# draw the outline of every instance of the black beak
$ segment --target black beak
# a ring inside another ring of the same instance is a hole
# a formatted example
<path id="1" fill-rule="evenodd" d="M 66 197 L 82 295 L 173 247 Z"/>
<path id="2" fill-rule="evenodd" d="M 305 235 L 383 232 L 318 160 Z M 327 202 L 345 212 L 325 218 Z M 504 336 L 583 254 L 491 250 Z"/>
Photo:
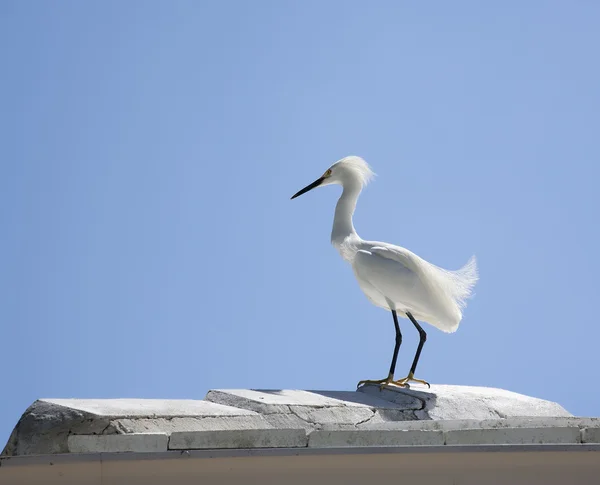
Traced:
<path id="1" fill-rule="evenodd" d="M 313 189 L 314 188 L 319 186 L 323 182 L 325 178 L 321 177 L 312 183 L 302 189 L 292 196 L 291 199 L 293 199 Z"/>

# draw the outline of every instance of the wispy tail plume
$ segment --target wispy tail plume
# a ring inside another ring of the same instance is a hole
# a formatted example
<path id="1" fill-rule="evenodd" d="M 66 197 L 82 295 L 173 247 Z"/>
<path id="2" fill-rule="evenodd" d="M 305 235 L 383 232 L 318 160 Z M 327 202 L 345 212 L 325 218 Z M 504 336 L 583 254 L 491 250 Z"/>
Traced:
<path id="1" fill-rule="evenodd" d="M 453 297 L 461 309 L 465 307 L 467 299 L 472 296 L 472 291 L 479 278 L 476 256 L 472 256 L 464 266 L 458 270 L 450 272 L 451 277 L 454 281 L 453 290 Z"/>

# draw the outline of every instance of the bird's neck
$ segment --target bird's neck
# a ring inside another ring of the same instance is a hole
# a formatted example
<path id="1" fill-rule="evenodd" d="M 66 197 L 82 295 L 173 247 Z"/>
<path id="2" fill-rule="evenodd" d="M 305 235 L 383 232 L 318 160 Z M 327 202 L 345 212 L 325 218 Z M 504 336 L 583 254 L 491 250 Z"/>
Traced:
<path id="1" fill-rule="evenodd" d="M 332 244 L 339 250 L 347 239 L 348 237 L 353 236 L 358 237 L 354 227 L 352 218 L 355 210 L 357 200 L 361 190 L 360 184 L 356 183 L 350 183 L 344 185 L 342 194 L 336 205 L 335 213 L 331 237 Z"/>

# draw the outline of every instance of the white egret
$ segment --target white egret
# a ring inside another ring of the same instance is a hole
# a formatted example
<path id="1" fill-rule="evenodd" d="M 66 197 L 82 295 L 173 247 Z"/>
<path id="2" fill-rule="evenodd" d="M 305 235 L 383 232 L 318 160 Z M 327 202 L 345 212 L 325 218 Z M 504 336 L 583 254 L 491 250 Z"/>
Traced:
<path id="1" fill-rule="evenodd" d="M 390 385 L 409 387 L 409 382 L 418 382 L 429 386 L 428 382 L 414 377 L 415 372 L 427 334 L 416 320 L 424 321 L 447 333 L 455 332 L 461 320 L 465 303 L 478 279 L 476 260 L 473 256 L 465 266 L 456 271 L 448 271 L 429 263 L 407 249 L 384 242 L 366 241 L 360 238 L 355 230 L 352 219 L 357 200 L 363 188 L 374 175 L 368 164 L 360 157 L 350 156 L 337 161 L 319 178 L 295 194 L 293 199 L 317 187 L 334 184 L 342 185 L 343 190 L 336 206 L 331 237 L 331 241 L 344 260 L 350 263 L 361 290 L 374 305 L 391 311 L 396 331 L 396 340 L 388 377 L 384 379 L 359 381 L 357 387 L 366 384 Z M 407 377 L 394 381 L 395 368 L 402 337 L 397 316 L 409 319 L 419 332 L 420 338 L 413 362 Z"/>

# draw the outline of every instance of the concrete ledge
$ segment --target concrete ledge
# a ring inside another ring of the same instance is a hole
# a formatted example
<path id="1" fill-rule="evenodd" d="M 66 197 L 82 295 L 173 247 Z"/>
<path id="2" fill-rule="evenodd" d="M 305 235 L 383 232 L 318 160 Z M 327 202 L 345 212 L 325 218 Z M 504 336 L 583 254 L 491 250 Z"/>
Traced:
<path id="1" fill-rule="evenodd" d="M 576 427 L 554 427 L 550 428 L 511 428 L 489 429 L 472 429 L 452 430 L 445 433 L 446 441 L 446 445 L 467 445 L 500 444 L 504 445 L 511 444 L 572 444 L 581 443 L 581 430 Z"/>
<path id="2" fill-rule="evenodd" d="M 500 389 L 481 387 L 442 385 L 434 384 L 430 389 L 424 386 L 419 386 L 409 389 L 394 387 L 388 387 L 380 390 L 379 386 L 363 386 L 359 391 L 394 403 L 403 401 L 409 396 L 422 402 L 422 407 L 414 412 L 415 419 L 422 420 L 440 420 L 473 419 L 480 420 L 519 417 L 568 417 L 572 415 L 557 403 L 544 400 Z"/>
<path id="3" fill-rule="evenodd" d="M 399 421 L 399 422 L 376 423 L 369 422 L 356 426 L 360 429 L 385 429 L 428 430 L 443 430 L 445 431 L 467 429 L 525 428 L 577 427 L 581 429 L 588 428 L 593 429 L 600 428 L 600 418 L 564 417 L 510 417 L 512 418 L 483 420 L 467 419 L 440 420 Z M 322 429 L 339 429 L 329 425 L 325 425 Z"/>
<path id="4" fill-rule="evenodd" d="M 185 431 L 226 430 L 249 429 L 268 429 L 273 427 L 266 421 L 264 417 L 254 413 L 250 415 L 234 416 L 212 416 L 188 418 L 174 418 L 168 419 L 164 418 L 120 419 L 111 422 L 115 429 L 120 433 L 165 433 L 169 435 L 174 432 Z"/>
<path id="5" fill-rule="evenodd" d="M 157 434 L 104 435 L 72 435 L 68 437 L 68 449 L 70 453 L 91 453 L 114 452 L 162 452 L 167 451 L 169 439 L 168 435 L 163 433 Z"/>
<path id="6" fill-rule="evenodd" d="M 204 400 L 172 400 L 150 399 L 44 399 L 39 401 L 55 407 L 66 409 L 75 410 L 95 416 L 104 416 L 114 418 L 136 418 L 161 417 L 165 418 L 182 417 L 231 416 L 248 415 L 255 414 L 239 408 L 234 408 L 212 403 Z"/>
<path id="7" fill-rule="evenodd" d="M 184 418 L 184 429 L 194 429 L 191 422 L 216 417 L 241 417 L 263 419 L 260 415 L 247 410 L 229 407 L 205 401 L 182 400 L 128 399 L 42 399 L 34 402 L 24 413 L 14 429 L 1 456 L 9 456 L 33 454 L 52 454 L 69 452 L 67 440 L 70 435 L 106 435 L 139 433 L 137 432 L 168 433 L 178 428 L 173 425 L 178 423 L 178 417 Z"/>
<path id="8" fill-rule="evenodd" d="M 228 449 L 269 448 L 301 448 L 307 446 L 307 433 L 302 429 L 244 429 L 242 430 L 213 430 L 189 432 L 176 432 L 172 433 L 169 444 L 169 450 Z"/>
<path id="9" fill-rule="evenodd" d="M 600 418 L 575 418 L 558 404 L 498 389 L 435 385 L 430 389 L 381 388 L 369 385 L 357 391 L 247 390 L 209 390 L 205 401 L 120 399 L 110 400 L 48 399 L 36 401 L 25 412 L 17 424 L 3 452 L 3 456 L 109 452 L 158 452 L 168 450 L 320 448 L 327 449 L 372 448 L 512 444 L 564 444 L 600 443 Z"/>
<path id="10" fill-rule="evenodd" d="M 582 430 L 581 441 L 583 443 L 600 443 L 600 427 L 589 427 Z"/>
<path id="11" fill-rule="evenodd" d="M 381 422 L 399 420 L 416 419 L 414 412 L 423 408 L 423 401 L 413 396 L 407 395 L 399 396 L 394 403 L 379 396 L 351 391 L 314 391 L 292 390 L 257 390 L 235 389 L 233 390 L 212 390 L 207 393 L 206 400 L 226 406 L 235 407 L 260 413 L 270 420 L 274 417 L 286 417 L 289 422 L 299 424 L 309 430 L 325 424 L 343 424 L 354 425 L 368 421 Z"/>
<path id="12" fill-rule="evenodd" d="M 308 447 L 321 448 L 366 447 L 371 447 L 376 446 L 380 447 L 415 446 L 427 446 L 444 445 L 444 432 L 438 431 L 395 430 L 318 430 L 310 433 L 308 443 Z"/>

